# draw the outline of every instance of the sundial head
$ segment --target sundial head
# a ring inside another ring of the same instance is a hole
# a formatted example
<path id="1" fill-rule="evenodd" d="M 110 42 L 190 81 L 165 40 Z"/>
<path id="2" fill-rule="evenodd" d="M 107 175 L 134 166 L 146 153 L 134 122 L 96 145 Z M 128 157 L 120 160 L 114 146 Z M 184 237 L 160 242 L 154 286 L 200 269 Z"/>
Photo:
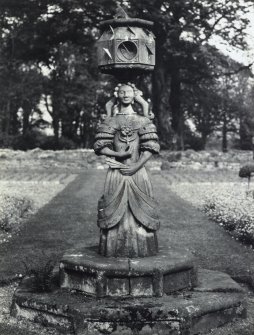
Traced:
<path id="1" fill-rule="evenodd" d="M 97 43 L 98 49 L 98 64 L 101 72 L 115 75 L 120 78 L 124 75 L 129 81 L 134 76 L 141 73 L 153 70 L 155 65 L 155 37 L 152 31 L 153 22 L 137 18 L 130 18 L 122 7 L 119 6 L 115 16 L 113 19 L 104 21 L 100 23 L 102 34 Z"/>
<path id="2" fill-rule="evenodd" d="M 127 18 L 129 17 L 125 10 L 120 6 L 118 5 L 115 16 L 113 17 L 116 19 L 123 18 Z"/>

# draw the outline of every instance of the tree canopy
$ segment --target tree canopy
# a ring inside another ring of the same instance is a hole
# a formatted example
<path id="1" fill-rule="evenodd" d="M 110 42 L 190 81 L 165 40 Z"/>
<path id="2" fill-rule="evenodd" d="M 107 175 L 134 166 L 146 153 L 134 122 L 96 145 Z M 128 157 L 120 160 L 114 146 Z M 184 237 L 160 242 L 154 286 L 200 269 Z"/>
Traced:
<path id="1" fill-rule="evenodd" d="M 2 93 L 0 100 L 0 138 L 31 131 L 30 123 L 31 115 L 39 109 L 42 99 L 52 119 L 55 141 L 57 142 L 61 136 L 73 141 L 78 145 L 89 147 L 93 140 L 94 129 L 112 84 L 108 76 L 98 74 L 95 43 L 100 33 L 98 24 L 103 20 L 112 18 L 118 5 L 124 5 L 129 15 L 153 21 L 156 38 L 156 66 L 152 76 L 142 79 L 146 86 L 146 92 L 151 98 L 162 145 L 166 148 L 170 148 L 175 139 L 178 147 L 183 149 L 185 145 L 185 118 L 192 119 L 204 147 L 208 136 L 215 130 L 226 124 L 224 135 L 232 129 L 231 125 L 236 119 L 242 124 L 249 114 L 252 99 L 248 97 L 249 107 L 239 103 L 240 88 L 235 85 L 231 88 L 229 83 L 233 75 L 239 81 L 242 65 L 230 60 L 209 43 L 214 36 L 227 42 L 230 47 L 245 48 L 245 29 L 248 23 L 246 14 L 253 5 L 252 1 L 198 0 L 175 0 L 169 1 L 157 0 L 129 1 L 105 0 L 84 1 L 80 0 L 1 0 L 0 5 L 0 36 L 1 40 L 0 55 L 0 85 Z M 21 109 L 23 114 L 22 125 L 17 114 Z M 243 77 L 248 79 L 251 75 L 251 71 L 245 71 Z M 246 91 L 251 92 L 246 83 Z M 240 134 L 246 128 L 242 126 Z"/>

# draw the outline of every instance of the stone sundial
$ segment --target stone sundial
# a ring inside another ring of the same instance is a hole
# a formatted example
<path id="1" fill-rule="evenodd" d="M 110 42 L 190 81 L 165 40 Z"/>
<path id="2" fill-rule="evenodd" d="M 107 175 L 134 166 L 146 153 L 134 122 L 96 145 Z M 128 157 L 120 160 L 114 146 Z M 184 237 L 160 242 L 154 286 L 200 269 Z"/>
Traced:
<path id="1" fill-rule="evenodd" d="M 157 238 L 160 222 L 157 203 L 154 197 L 150 179 L 144 164 L 160 149 L 156 128 L 153 122 L 154 116 L 142 93 L 135 85 L 135 80 L 138 75 L 153 71 L 155 64 L 155 37 L 152 31 L 153 22 L 130 17 L 120 8 L 115 18 L 101 23 L 102 34 L 98 42 L 98 63 L 100 71 L 116 77 L 119 82 L 105 107 L 107 118 L 101 121 L 98 127 L 94 149 L 97 155 L 105 155 L 109 167 L 106 177 L 104 189 L 99 201 L 97 222 L 100 232 L 98 245 L 93 247 L 74 247 L 63 255 L 59 269 L 60 288 L 46 296 L 29 293 L 29 286 L 24 284 L 15 294 L 13 302 L 13 315 L 33 318 L 40 322 L 45 322 L 69 331 L 72 329 L 76 335 L 98 335 L 102 334 L 123 335 L 177 335 L 203 334 L 209 330 L 246 314 L 240 287 L 227 274 L 206 270 L 197 270 L 193 256 L 181 246 L 176 251 L 160 244 Z M 134 105 L 139 105 L 140 114 L 135 112 Z"/>
<path id="2" fill-rule="evenodd" d="M 98 210 L 98 225 L 100 229 L 100 240 L 98 249 L 86 250 L 81 258 L 65 255 L 61 263 L 61 286 L 79 290 L 98 297 L 117 296 L 131 296 L 135 297 L 154 296 L 162 296 L 183 289 L 192 289 L 196 282 L 196 273 L 192 257 L 182 250 L 172 252 L 158 244 L 157 233 L 160 223 L 159 216 L 157 212 L 158 206 L 154 198 L 150 179 L 145 168 L 145 164 L 152 155 L 159 152 L 159 145 L 157 132 L 151 116 L 148 111 L 148 104 L 143 97 L 141 92 L 130 80 L 141 73 L 152 71 L 155 65 L 155 40 L 152 31 L 153 22 L 134 18 L 129 18 L 123 9 L 119 9 L 115 18 L 101 23 L 102 34 L 97 43 L 99 67 L 101 71 L 117 77 L 121 82 L 117 85 L 111 103 L 111 108 L 106 119 L 99 124 L 94 147 L 95 151 L 98 155 L 104 155 L 111 160 L 105 181 L 104 192 L 99 201 Z M 134 103 L 141 105 L 142 115 L 137 114 L 132 107 Z M 78 282 L 76 278 L 80 275 L 83 279 Z"/>

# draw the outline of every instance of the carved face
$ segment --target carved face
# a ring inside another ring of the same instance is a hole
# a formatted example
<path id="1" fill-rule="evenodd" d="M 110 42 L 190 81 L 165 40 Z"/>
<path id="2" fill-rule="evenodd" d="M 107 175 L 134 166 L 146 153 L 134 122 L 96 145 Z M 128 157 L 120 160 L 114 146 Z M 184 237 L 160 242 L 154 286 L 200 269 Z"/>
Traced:
<path id="1" fill-rule="evenodd" d="M 132 87 L 127 85 L 122 85 L 124 86 L 121 86 L 118 92 L 118 97 L 121 103 L 127 105 L 131 104 L 133 102 L 134 98 L 134 91 Z"/>

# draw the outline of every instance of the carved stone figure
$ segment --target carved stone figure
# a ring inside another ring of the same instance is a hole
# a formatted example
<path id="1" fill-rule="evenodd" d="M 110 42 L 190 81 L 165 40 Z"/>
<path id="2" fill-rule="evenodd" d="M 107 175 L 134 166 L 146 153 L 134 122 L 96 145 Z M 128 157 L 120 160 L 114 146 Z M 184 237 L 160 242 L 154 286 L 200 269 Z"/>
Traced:
<path id="1" fill-rule="evenodd" d="M 156 204 L 153 195 L 151 183 L 144 165 L 154 153 L 159 153 L 158 137 L 155 126 L 148 116 L 148 103 L 143 99 L 142 94 L 132 83 L 118 85 L 115 91 L 115 98 L 107 103 L 106 108 L 108 116 L 98 128 L 94 149 L 97 154 L 108 156 L 109 169 L 107 173 L 103 195 L 99 201 L 98 210 L 98 225 L 101 229 L 100 236 L 99 253 L 108 257 L 142 257 L 154 255 L 158 252 L 158 245 L 156 232 L 159 227 L 159 221 L 156 209 Z M 139 115 L 133 110 L 132 105 L 136 100 L 142 107 L 144 116 Z"/>

